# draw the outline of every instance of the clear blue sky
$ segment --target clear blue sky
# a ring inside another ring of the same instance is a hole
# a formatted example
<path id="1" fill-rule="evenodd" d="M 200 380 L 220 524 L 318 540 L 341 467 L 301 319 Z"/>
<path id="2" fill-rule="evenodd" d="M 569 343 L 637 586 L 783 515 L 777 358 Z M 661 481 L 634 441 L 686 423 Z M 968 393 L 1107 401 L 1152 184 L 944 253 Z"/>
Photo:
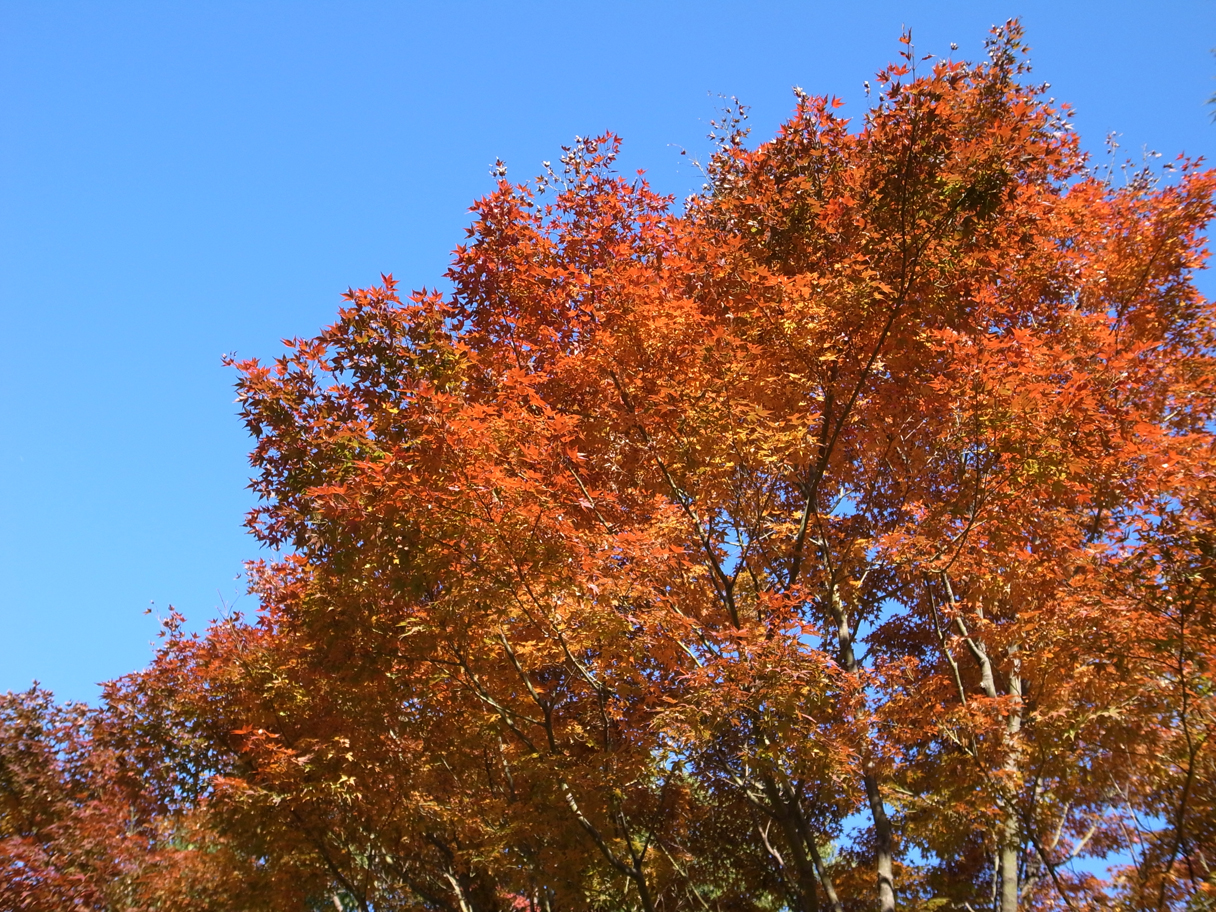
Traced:
<path id="1" fill-rule="evenodd" d="M 1216 2 L 1187 2 L 662 2 L 212 2 L 83 3 L 0 0 L 0 313 L 4 326 L 0 384 L 0 690 L 24 688 L 36 677 L 63 698 L 96 699 L 96 683 L 146 664 L 158 625 L 143 611 L 177 605 L 197 626 L 242 594 L 241 563 L 258 552 L 240 526 L 248 505 L 245 433 L 235 416 L 231 372 L 219 365 L 222 352 L 272 357 L 284 336 L 311 334 L 332 319 L 342 291 L 392 271 L 409 287 L 437 284 L 468 220 L 467 205 L 492 187 L 488 166 L 501 156 L 517 179 L 532 175 L 573 136 L 611 129 L 625 138 L 625 168 L 645 167 L 658 188 L 683 196 L 701 183 L 677 149 L 703 152 L 717 94 L 736 95 L 752 107 L 755 140 L 767 138 L 794 104 L 790 86 L 842 96 L 856 116 L 865 109 L 861 83 L 895 54 L 901 26 L 912 27 L 917 50 L 977 57 L 989 25 L 1018 14 L 1027 26 L 1037 76 L 1076 108 L 1076 125 L 1091 150 L 1116 130 L 1125 151 L 1211 154 L 1216 137 L 1206 100 L 1216 89 Z"/>

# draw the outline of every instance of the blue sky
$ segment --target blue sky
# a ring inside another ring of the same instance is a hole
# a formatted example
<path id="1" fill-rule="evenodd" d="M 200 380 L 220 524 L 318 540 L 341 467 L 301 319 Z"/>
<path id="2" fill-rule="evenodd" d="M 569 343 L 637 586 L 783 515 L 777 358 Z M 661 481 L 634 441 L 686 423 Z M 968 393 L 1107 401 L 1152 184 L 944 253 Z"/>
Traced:
<path id="1" fill-rule="evenodd" d="M 199 626 L 225 603 L 251 608 L 238 575 L 258 549 L 243 532 L 248 441 L 235 414 L 231 372 L 219 364 L 223 352 L 273 357 L 283 336 L 311 334 L 332 319 L 342 291 L 392 271 L 409 287 L 437 284 L 467 223 L 469 203 L 492 187 L 488 166 L 501 156 L 515 178 L 529 177 L 575 135 L 612 130 L 625 137 L 624 169 L 646 168 L 656 187 L 683 197 L 701 183 L 679 148 L 702 154 L 719 93 L 752 105 L 753 139 L 766 139 L 794 106 L 790 86 L 842 96 L 855 116 L 865 110 L 862 83 L 895 54 L 901 26 L 910 26 L 919 51 L 977 57 L 989 25 L 1017 15 L 1027 27 L 1037 77 L 1076 109 L 1075 123 L 1088 147 L 1102 153 L 1105 135 L 1117 130 L 1124 152 L 1209 155 L 1216 139 L 1206 100 L 1216 89 L 1216 2 L 1188 2 L 708 2 L 234 2 L 82 3 L 0 0 L 0 313 L 7 341 L 0 368 L 0 691 L 27 687 L 35 677 L 64 698 L 95 699 L 97 683 L 146 664 L 157 628 L 154 614 L 174 604 Z"/>

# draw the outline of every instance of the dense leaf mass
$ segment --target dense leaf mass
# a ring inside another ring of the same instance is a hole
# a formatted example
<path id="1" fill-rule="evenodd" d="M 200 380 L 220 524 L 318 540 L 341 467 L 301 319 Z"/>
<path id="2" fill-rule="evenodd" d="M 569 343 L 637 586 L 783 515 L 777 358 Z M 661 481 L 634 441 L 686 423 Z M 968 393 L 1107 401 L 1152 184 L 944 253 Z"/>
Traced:
<path id="1" fill-rule="evenodd" d="M 0 907 L 33 910 L 512 910 L 1209 909 L 1216 903 L 1216 646 L 1216 310 L 1195 290 L 1216 175 L 1183 158 L 1162 173 L 1093 169 L 1066 119 L 1027 79 L 1019 28 L 996 29 L 982 64 L 919 58 L 907 38 L 862 122 L 842 119 L 838 102 L 797 92 L 797 108 L 774 140 L 749 149 L 738 116 L 727 118 L 705 190 L 682 206 L 613 170 L 616 137 L 580 140 L 534 184 L 501 183 L 474 207 L 474 221 L 448 275 L 452 292 L 399 296 L 395 282 L 350 293 L 336 323 L 271 363 L 238 362 L 241 412 L 255 440 L 253 533 L 277 556 L 250 565 L 260 610 L 188 636 L 175 618 L 151 668 L 110 685 L 101 708 L 59 707 L 38 690 L 0 700 Z"/>

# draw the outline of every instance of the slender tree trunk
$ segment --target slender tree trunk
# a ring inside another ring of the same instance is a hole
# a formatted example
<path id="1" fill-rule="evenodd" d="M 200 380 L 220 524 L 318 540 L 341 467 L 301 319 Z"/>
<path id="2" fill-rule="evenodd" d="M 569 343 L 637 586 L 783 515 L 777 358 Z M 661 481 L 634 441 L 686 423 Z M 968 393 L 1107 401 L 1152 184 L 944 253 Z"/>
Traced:
<path id="1" fill-rule="evenodd" d="M 1006 794 L 999 799 L 1005 803 L 1005 813 L 998 839 L 997 862 L 999 885 L 999 912 L 1017 912 L 1019 901 L 1019 862 L 1022 837 L 1016 806 L 1017 794 Z M 1017 647 L 1013 645 L 1008 652 L 1012 662 L 1008 683 L 1008 695 L 1014 699 L 1014 704 L 1007 719 L 1004 743 L 1007 753 L 1003 769 L 1009 781 L 1016 782 L 1021 760 L 1019 741 L 1022 722 L 1022 685 Z M 998 698 L 997 673 L 982 642 L 972 637 L 961 615 L 954 618 L 957 628 L 981 672 L 981 687 L 986 696 L 994 700 Z M 950 602 L 955 603 L 953 592 L 948 588 Z M 943 576 L 948 587 L 950 582 Z"/>
<path id="2" fill-rule="evenodd" d="M 818 879 L 817 872 L 804 847 L 796 829 L 791 825 L 789 834 L 787 835 L 798 871 L 798 889 L 801 902 L 801 912 L 819 912 L 818 891 Z"/>
<path id="3" fill-rule="evenodd" d="M 639 869 L 638 874 L 634 879 L 638 890 L 639 898 L 641 904 L 644 912 L 654 912 L 655 907 L 644 875 L 643 875 Z"/>
<path id="4" fill-rule="evenodd" d="M 1017 912 L 1019 887 L 1018 869 L 1019 847 L 1019 829 L 1016 816 L 1009 812 L 1005 818 L 999 855 L 1000 883 L 1000 912 Z"/>
<path id="5" fill-rule="evenodd" d="M 891 823 L 885 809 L 876 777 L 868 771 L 863 777 L 866 794 L 875 826 L 877 883 L 880 912 L 894 912 L 895 906 L 893 863 L 893 835 Z"/>
<path id="6" fill-rule="evenodd" d="M 827 899 L 827 906 L 835 912 L 844 912 L 843 906 L 835 889 L 833 881 L 824 864 L 813 834 L 806 825 L 805 817 L 799 816 L 800 828 L 806 841 L 807 848 Z"/>
<path id="7" fill-rule="evenodd" d="M 877 886 L 880 912 L 895 912 L 895 901 L 893 863 L 893 830 L 885 808 L 877 778 L 870 770 L 863 774 L 863 783 L 875 828 Z M 839 596 L 838 590 L 833 586 L 830 593 L 832 610 L 837 623 L 839 648 L 838 663 L 851 674 L 855 674 L 858 668 L 853 645 L 853 635 L 847 610 Z"/>
<path id="8" fill-rule="evenodd" d="M 1016 796 L 1010 796 L 1004 819 L 999 850 L 1000 886 L 1000 912 L 1017 912 L 1019 901 L 1019 861 L 1021 845 L 1020 825 L 1015 805 Z M 1008 754 L 1005 764 L 1006 773 L 1016 774 L 1020 761 L 1018 743 L 1022 721 L 1020 663 L 1015 658 L 1009 681 L 1009 694 L 1017 701 L 1008 718 L 1006 729 Z"/>
<path id="9" fill-rule="evenodd" d="M 776 815 L 792 858 L 798 877 L 797 889 L 799 904 L 798 912 L 818 912 L 818 872 L 808 852 L 795 816 L 796 811 L 792 805 L 793 797 L 788 795 L 772 777 L 765 775 L 764 783 L 769 803 Z"/>

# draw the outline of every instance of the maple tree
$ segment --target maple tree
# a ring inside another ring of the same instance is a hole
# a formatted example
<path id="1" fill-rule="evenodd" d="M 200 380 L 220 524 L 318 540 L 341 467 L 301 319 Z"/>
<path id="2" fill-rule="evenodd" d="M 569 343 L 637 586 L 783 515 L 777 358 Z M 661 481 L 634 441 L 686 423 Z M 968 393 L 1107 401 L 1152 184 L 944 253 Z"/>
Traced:
<path id="1" fill-rule="evenodd" d="M 683 206 L 614 171 L 616 137 L 580 140 L 534 184 L 500 184 L 474 207 L 475 221 L 448 274 L 452 290 L 399 296 L 395 282 L 350 293 L 336 323 L 271 363 L 239 362 L 241 412 L 256 441 L 252 532 L 278 555 L 250 566 L 260 610 L 188 636 L 174 618 L 152 667 L 111 685 L 101 708 L 57 707 L 37 690 L 0 704 L 0 897 L 15 908 L 572 910 L 584 909 L 1209 908 L 1216 900 L 1216 705 L 1212 691 L 1216 533 L 1216 310 L 1196 289 L 1216 175 L 1182 158 L 1167 181 L 1144 169 L 1121 182 L 1091 166 L 1061 109 L 1029 83 L 1019 26 L 994 29 L 986 62 L 918 59 L 906 34 L 900 62 L 880 72 L 877 101 L 858 125 L 840 116 L 838 101 L 804 94 L 774 140 L 748 149 L 739 111 L 727 117 L 705 190 Z"/>

